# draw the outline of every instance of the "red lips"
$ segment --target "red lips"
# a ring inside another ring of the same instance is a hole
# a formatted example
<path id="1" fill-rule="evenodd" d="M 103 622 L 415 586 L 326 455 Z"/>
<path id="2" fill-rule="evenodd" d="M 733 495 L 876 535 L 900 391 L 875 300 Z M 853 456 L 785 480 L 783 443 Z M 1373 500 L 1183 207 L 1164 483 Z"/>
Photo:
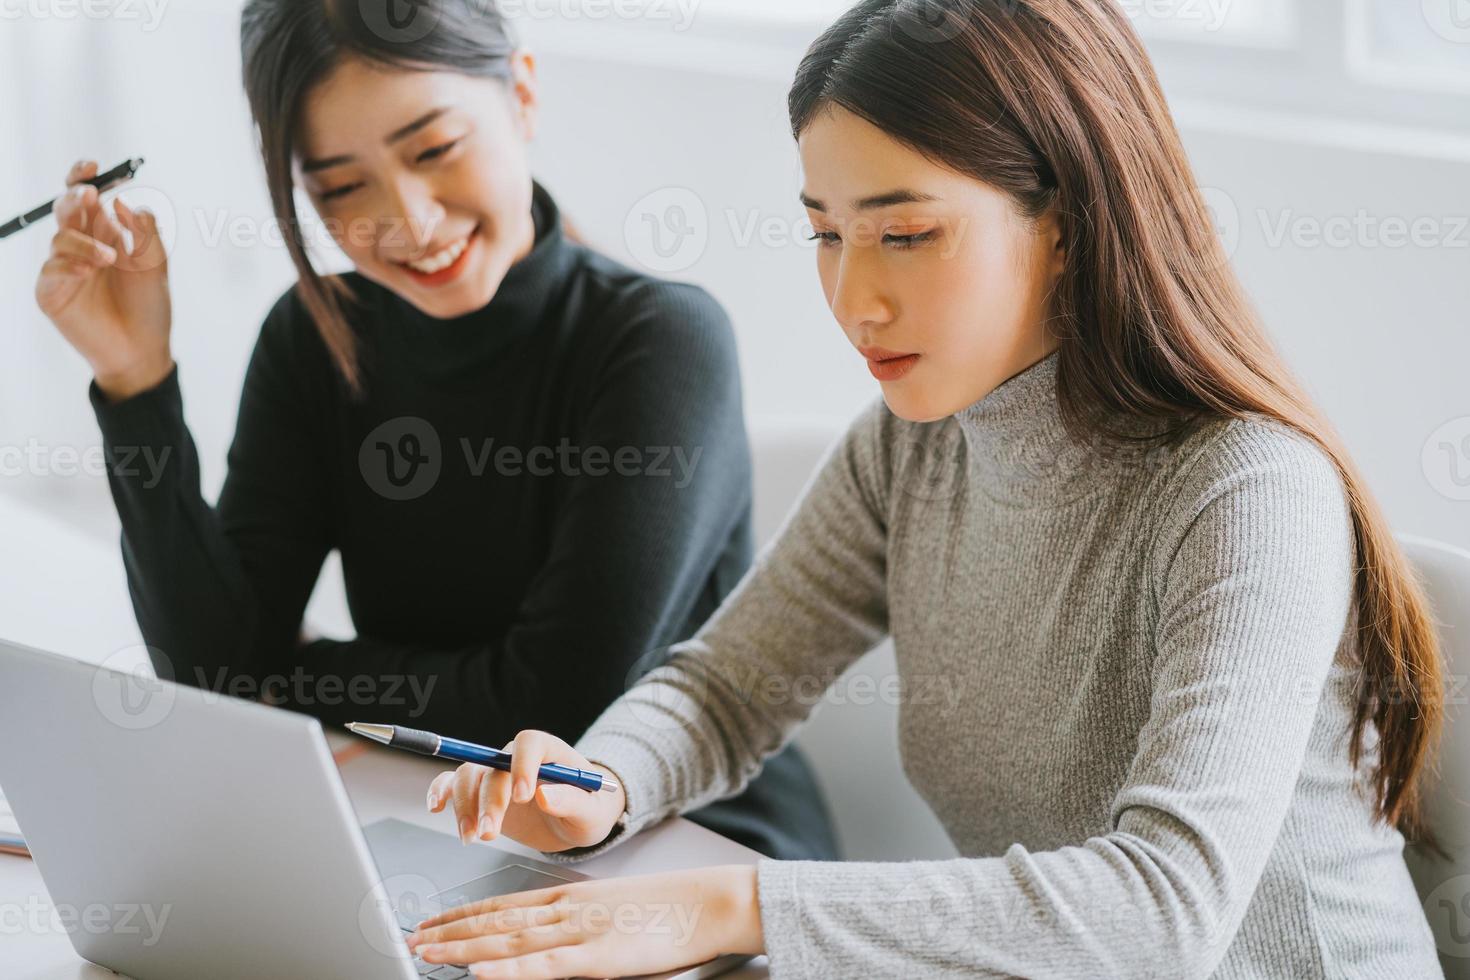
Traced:
<path id="1" fill-rule="evenodd" d="M 879 381 L 897 381 L 909 373 L 920 358 L 919 353 L 907 354 L 878 347 L 862 347 L 858 350 L 866 359 L 871 374 Z"/>

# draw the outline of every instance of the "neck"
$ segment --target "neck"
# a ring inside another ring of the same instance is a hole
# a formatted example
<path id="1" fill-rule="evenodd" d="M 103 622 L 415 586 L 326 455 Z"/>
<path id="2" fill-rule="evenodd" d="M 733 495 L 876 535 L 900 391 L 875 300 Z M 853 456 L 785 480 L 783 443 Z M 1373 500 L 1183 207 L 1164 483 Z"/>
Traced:
<path id="1" fill-rule="evenodd" d="M 389 340 L 399 348 L 398 356 L 437 376 L 458 375 L 472 378 L 479 375 L 485 367 L 537 332 L 578 260 L 578 249 L 567 242 L 562 233 L 559 209 L 545 189 L 535 184 L 533 206 L 527 218 L 525 248 L 510 267 L 490 302 L 480 309 L 447 320 L 429 317 L 394 293 L 385 297 L 393 312 L 392 319 L 404 326 Z"/>
<path id="2" fill-rule="evenodd" d="M 977 402 L 957 413 L 955 417 L 963 433 L 969 455 L 969 478 L 994 499 L 1019 506 L 1055 505 L 1083 496 L 1102 484 L 1109 456 L 1099 451 L 1097 440 L 1078 441 L 1068 433 L 1061 414 L 1057 391 L 1059 351 L 1055 349 L 1001 384 Z"/>

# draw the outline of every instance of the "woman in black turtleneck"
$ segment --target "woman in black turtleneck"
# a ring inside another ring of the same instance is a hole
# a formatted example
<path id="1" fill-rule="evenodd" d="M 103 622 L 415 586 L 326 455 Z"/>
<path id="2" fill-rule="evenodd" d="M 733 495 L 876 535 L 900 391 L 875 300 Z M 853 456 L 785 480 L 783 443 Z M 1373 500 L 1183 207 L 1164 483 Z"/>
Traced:
<path id="1" fill-rule="evenodd" d="M 90 395 L 104 439 L 134 608 L 159 673 L 189 684 L 307 711 L 329 723 L 363 720 L 409 725 L 500 746 L 528 727 L 574 739 L 672 644 L 691 635 L 742 577 L 751 560 L 751 479 L 733 334 L 722 308 L 702 290 L 641 275 L 568 239 L 553 199 L 530 177 L 525 151 L 535 120 L 534 61 L 511 43 L 499 18 L 463 3 L 427 4 L 439 21 L 420 43 L 384 40 L 382 26 L 297 0 L 251 0 L 243 15 L 244 72 L 279 220 L 293 229 L 292 183 L 302 183 L 355 272 L 318 278 L 296 233 L 287 237 L 301 279 L 268 313 L 247 372 L 226 480 L 216 508 L 205 504 L 171 353 L 166 263 L 151 215 L 101 208 L 94 189 L 78 186 L 57 209 L 60 230 L 36 291 L 43 310 L 95 368 Z M 804 761 L 787 748 L 745 793 L 690 818 L 774 857 L 835 857 L 828 817 Z M 340 551 L 356 639 L 310 639 L 301 634 L 303 610 L 330 550 Z M 72 186 L 96 172 L 86 162 L 67 175 Z M 403 70 L 391 58 L 435 69 Z"/>

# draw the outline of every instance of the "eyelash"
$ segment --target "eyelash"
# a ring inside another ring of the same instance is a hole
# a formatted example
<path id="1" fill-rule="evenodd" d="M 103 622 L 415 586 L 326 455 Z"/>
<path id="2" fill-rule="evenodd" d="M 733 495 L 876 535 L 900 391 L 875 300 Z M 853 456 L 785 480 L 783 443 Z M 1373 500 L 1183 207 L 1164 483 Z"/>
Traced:
<path id="1" fill-rule="evenodd" d="M 909 249 L 921 246 L 934 238 L 935 232 L 930 231 L 904 236 L 896 236 L 892 235 L 884 236 L 883 241 L 898 249 Z M 824 245 L 833 245 L 839 240 L 835 232 L 819 232 L 812 235 L 808 240 L 819 241 Z"/>
<path id="2" fill-rule="evenodd" d="M 460 143 L 461 139 L 455 140 L 430 148 L 419 155 L 417 162 L 426 162 L 438 158 L 451 150 Z M 356 183 L 337 188 L 320 195 L 323 201 L 332 200 L 344 196 L 359 187 L 361 183 Z"/>

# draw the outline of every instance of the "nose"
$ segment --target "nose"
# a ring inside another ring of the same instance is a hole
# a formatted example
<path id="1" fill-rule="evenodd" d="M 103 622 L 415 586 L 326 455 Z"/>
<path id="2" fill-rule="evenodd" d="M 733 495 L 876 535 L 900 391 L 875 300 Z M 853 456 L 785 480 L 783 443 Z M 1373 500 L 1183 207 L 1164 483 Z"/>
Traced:
<path id="1" fill-rule="evenodd" d="M 843 246 L 829 302 L 834 317 L 847 333 L 852 334 L 890 323 L 894 317 L 894 305 L 888 297 L 875 258 L 868 255 L 871 249 Z"/>
<path id="2" fill-rule="evenodd" d="M 411 260 L 422 257 L 425 250 L 431 243 L 445 216 L 445 212 L 430 184 L 409 174 L 388 184 L 388 206 L 383 216 L 385 226 L 381 231 L 379 246 L 386 254 L 402 260 Z"/>

